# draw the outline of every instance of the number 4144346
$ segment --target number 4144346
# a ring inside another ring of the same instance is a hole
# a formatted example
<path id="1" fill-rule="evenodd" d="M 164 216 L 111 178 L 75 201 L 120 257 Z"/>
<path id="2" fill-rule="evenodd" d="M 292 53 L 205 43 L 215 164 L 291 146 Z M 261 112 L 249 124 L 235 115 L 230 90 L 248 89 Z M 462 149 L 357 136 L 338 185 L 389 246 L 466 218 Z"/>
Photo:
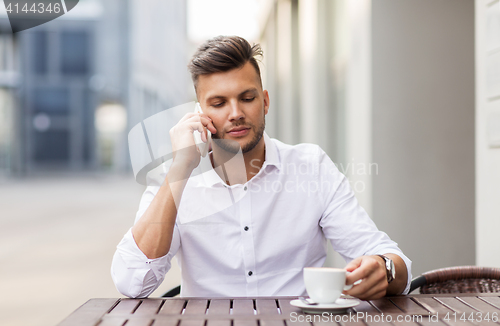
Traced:
<path id="1" fill-rule="evenodd" d="M 6 8 L 7 13 L 27 13 L 25 14 L 31 13 L 35 14 L 54 13 L 60 13 L 61 9 L 61 4 L 59 3 L 51 4 L 53 3 L 49 3 L 46 6 L 45 3 L 34 3 L 29 7 L 27 3 L 23 5 L 18 3 L 14 4 L 10 3 Z"/>
<path id="2" fill-rule="evenodd" d="M 472 323 L 478 322 L 485 321 L 489 322 L 490 321 L 495 323 L 499 321 L 499 317 L 497 312 L 489 312 L 485 313 L 481 312 L 462 313 L 462 314 L 454 312 L 455 313 L 447 313 L 443 319 L 443 320 L 448 322 L 467 321 L 474 322 Z"/>

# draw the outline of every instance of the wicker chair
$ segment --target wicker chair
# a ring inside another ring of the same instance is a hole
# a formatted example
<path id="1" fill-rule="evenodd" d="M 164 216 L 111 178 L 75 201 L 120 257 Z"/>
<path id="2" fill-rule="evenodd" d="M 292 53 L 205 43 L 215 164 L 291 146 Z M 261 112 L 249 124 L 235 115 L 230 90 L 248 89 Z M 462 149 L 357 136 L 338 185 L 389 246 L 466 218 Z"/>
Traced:
<path id="1" fill-rule="evenodd" d="M 434 270 L 424 273 L 420 276 L 412 280 L 410 290 L 410 292 L 420 287 L 420 293 L 425 294 L 452 293 L 485 293 L 500 292 L 500 268 L 494 268 L 471 266 L 461 266 L 457 267 L 452 267 Z"/>

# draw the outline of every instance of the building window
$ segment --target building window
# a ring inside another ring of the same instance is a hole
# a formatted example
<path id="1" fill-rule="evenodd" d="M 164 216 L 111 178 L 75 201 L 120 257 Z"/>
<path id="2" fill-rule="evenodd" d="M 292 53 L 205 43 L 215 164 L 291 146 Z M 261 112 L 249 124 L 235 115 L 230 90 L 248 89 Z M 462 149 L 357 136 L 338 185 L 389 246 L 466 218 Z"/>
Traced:
<path id="1" fill-rule="evenodd" d="M 61 35 L 60 58 L 61 56 L 61 73 L 64 75 L 84 75 L 89 74 L 90 66 L 90 54 L 91 52 L 89 48 L 90 45 L 88 32 L 83 31 L 63 31 Z"/>
<path id="2" fill-rule="evenodd" d="M 38 113 L 39 112 L 44 112 L 56 114 L 68 114 L 70 106 L 69 101 L 69 90 L 64 88 L 52 88 L 48 89 L 38 89 L 34 90 L 34 97 L 33 101 L 34 105 L 34 111 Z"/>
<path id="3" fill-rule="evenodd" d="M 44 31 L 37 31 L 32 33 L 33 41 L 33 48 L 30 54 L 32 59 L 33 67 L 33 73 L 41 75 L 47 73 L 48 69 L 48 33 Z"/>
<path id="4" fill-rule="evenodd" d="M 70 134 L 68 131 L 60 130 L 54 130 L 50 131 L 42 132 L 37 132 L 35 138 L 34 136 L 35 147 L 34 160 L 41 162 L 65 162 L 69 160 L 69 154 Z"/>

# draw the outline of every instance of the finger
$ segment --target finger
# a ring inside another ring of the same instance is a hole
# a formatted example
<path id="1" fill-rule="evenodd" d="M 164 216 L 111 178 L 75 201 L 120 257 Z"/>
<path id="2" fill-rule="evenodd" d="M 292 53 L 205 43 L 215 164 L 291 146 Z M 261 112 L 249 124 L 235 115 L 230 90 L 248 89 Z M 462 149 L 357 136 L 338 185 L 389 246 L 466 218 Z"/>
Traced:
<path id="1" fill-rule="evenodd" d="M 179 121 L 179 123 L 180 123 L 184 122 L 191 118 L 195 116 L 199 116 L 199 114 L 197 113 L 190 112 L 192 113 L 188 113 L 183 116 Z"/>
<path id="2" fill-rule="evenodd" d="M 379 270 L 381 266 L 378 261 L 370 257 L 361 257 L 359 266 L 355 269 L 347 276 L 346 280 L 353 283 L 358 280 L 367 278 L 369 275 L 375 271 Z M 357 264 L 357 262 L 354 263 Z"/>
<path id="3" fill-rule="evenodd" d="M 371 271 L 366 268 L 360 267 L 358 268 L 346 276 L 346 283 L 348 284 L 352 284 L 357 281 L 360 280 L 364 279 L 368 277 L 370 272 Z"/>
<path id="4" fill-rule="evenodd" d="M 187 125 L 193 134 L 194 131 L 199 131 L 201 135 L 202 141 L 205 133 L 205 129 L 201 123 L 199 122 L 189 122 L 191 123 L 187 123 Z M 205 134 L 205 140 L 204 140 L 206 143 L 206 136 Z"/>
<path id="5" fill-rule="evenodd" d="M 188 118 L 186 114 L 187 119 L 178 127 L 187 126 L 193 133 L 196 129 L 197 130 L 199 131 L 201 135 L 201 139 L 205 142 L 206 142 L 207 138 L 205 129 L 202 124 L 209 124 L 210 122 L 208 119 L 200 117 L 197 113 L 192 116 Z"/>
<path id="6" fill-rule="evenodd" d="M 209 118 L 201 117 L 201 120 L 200 120 L 204 126 L 205 127 L 213 134 L 217 132 L 217 130 L 213 124 L 212 120 Z"/>
<path id="7" fill-rule="evenodd" d="M 184 122 L 184 123 L 201 122 L 211 133 L 215 133 L 218 131 L 217 130 L 213 124 L 211 119 L 208 116 L 199 114 L 194 114 L 194 115 L 188 118 Z"/>
<path id="8" fill-rule="evenodd" d="M 376 293 L 386 291 L 387 287 L 387 284 L 384 284 L 384 280 L 374 281 L 367 280 L 363 280 L 363 282 L 359 284 L 354 286 L 348 291 L 346 291 L 346 294 L 361 298 L 374 296 L 373 295 Z"/>
<path id="9" fill-rule="evenodd" d="M 372 273 L 359 284 L 356 285 L 348 291 L 346 291 L 346 294 L 361 298 L 362 297 L 372 296 L 375 293 L 383 291 L 386 291 L 388 285 L 387 283 L 386 274 L 378 270 Z"/>
<path id="10" fill-rule="evenodd" d="M 198 113 L 200 117 L 203 117 L 211 121 L 213 120 L 209 117 L 209 116 L 204 113 Z"/>
<path id="11" fill-rule="evenodd" d="M 348 263 L 344 269 L 350 272 L 351 272 L 360 266 L 362 262 L 362 257 L 359 257 L 355 259 Z"/>

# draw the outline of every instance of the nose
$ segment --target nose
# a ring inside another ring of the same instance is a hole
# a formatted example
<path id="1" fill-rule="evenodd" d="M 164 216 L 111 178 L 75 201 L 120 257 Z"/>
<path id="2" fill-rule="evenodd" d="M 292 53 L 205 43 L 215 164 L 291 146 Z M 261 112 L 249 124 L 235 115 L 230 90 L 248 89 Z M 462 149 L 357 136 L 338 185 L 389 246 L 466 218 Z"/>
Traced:
<path id="1" fill-rule="evenodd" d="M 229 117 L 228 117 L 230 121 L 236 121 L 242 119 L 246 118 L 245 117 L 243 110 L 240 107 L 238 102 L 236 101 L 232 101 L 230 104 L 230 112 Z"/>

